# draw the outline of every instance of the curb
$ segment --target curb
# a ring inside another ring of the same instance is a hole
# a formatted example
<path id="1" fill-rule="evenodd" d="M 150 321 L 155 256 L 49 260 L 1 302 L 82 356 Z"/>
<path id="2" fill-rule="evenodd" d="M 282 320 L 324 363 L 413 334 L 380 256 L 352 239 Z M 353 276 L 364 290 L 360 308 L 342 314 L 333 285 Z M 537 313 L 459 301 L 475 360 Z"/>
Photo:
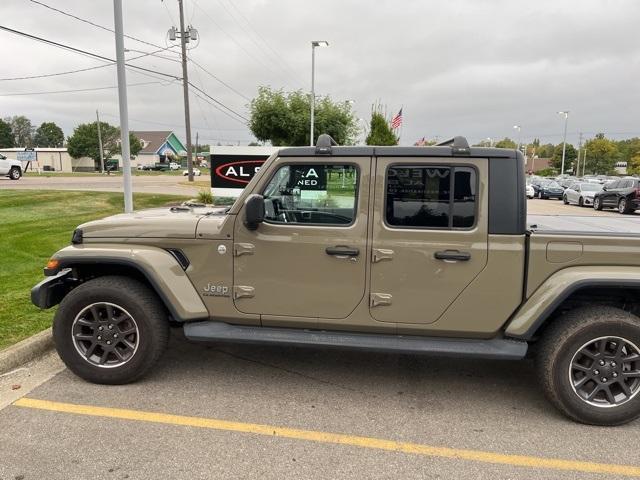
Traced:
<path id="1" fill-rule="evenodd" d="M 32 360 L 45 354 L 54 348 L 54 344 L 52 336 L 52 329 L 48 328 L 47 330 L 43 331 L 0 351 L 0 375 L 18 367 Z"/>

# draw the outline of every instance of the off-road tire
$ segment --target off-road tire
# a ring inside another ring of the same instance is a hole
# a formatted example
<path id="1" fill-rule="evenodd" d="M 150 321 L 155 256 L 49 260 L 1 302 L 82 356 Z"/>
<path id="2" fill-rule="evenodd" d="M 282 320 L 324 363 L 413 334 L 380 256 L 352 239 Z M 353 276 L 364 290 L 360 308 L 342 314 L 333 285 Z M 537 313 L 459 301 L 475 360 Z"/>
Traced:
<path id="1" fill-rule="evenodd" d="M 594 198 L 593 208 L 596 210 L 601 211 L 603 208 L 602 202 L 601 198 L 597 197 Z"/>
<path id="2" fill-rule="evenodd" d="M 155 293 L 139 281 L 124 276 L 103 276 L 86 282 L 75 288 L 62 300 L 53 321 L 53 337 L 58 354 L 69 369 L 80 377 L 90 382 L 102 384 L 125 384 L 138 380 L 146 374 L 159 359 L 166 348 L 169 336 L 169 325 L 167 312 Z M 138 330 L 136 336 L 137 346 L 129 360 L 121 365 L 107 368 L 93 364 L 80 353 L 72 336 L 72 329 L 76 319 L 82 311 L 91 305 L 100 303 L 117 305 L 128 312 L 134 320 Z"/>
<path id="3" fill-rule="evenodd" d="M 620 337 L 632 342 L 636 345 L 640 345 L 640 318 L 624 310 L 608 306 L 587 306 L 574 309 L 555 319 L 551 325 L 545 329 L 537 345 L 536 362 L 537 373 L 542 389 L 548 400 L 564 414 L 575 421 L 591 425 L 612 426 L 628 423 L 640 416 L 640 393 L 633 396 L 625 403 L 607 408 L 590 404 L 578 396 L 572 386 L 569 372 L 572 360 L 577 351 L 591 340 L 603 337 Z"/>
<path id="4" fill-rule="evenodd" d="M 18 180 L 21 178 L 22 174 L 20 168 L 16 167 L 12 167 L 9 172 L 9 178 L 12 180 Z"/>

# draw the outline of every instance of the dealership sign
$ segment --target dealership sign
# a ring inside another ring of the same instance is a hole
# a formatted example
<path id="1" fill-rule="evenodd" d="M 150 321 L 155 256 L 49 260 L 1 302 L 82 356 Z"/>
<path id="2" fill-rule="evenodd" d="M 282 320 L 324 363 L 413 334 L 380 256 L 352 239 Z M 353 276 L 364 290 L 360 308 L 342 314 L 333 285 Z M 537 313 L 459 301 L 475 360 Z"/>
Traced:
<path id="1" fill-rule="evenodd" d="M 232 196 L 237 197 L 242 190 L 259 170 L 268 157 L 268 155 L 233 155 L 211 154 L 211 183 L 213 194 L 221 196 Z"/>

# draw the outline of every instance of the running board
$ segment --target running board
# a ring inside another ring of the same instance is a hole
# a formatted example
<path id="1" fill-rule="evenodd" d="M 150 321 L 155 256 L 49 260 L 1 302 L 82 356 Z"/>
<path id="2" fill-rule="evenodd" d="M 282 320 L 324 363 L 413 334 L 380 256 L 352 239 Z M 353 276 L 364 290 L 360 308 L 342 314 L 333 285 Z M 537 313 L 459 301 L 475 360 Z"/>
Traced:
<path id="1" fill-rule="evenodd" d="M 394 353 L 417 354 L 429 354 L 437 356 L 463 357 L 514 360 L 523 359 L 527 352 L 528 344 L 524 341 L 496 338 L 486 340 L 478 339 L 466 339 L 359 333 L 333 331 L 265 327 L 239 326 L 221 322 L 205 321 L 184 323 L 184 333 L 188 340 L 207 342 L 224 342 L 316 347 L 354 349 Z"/>

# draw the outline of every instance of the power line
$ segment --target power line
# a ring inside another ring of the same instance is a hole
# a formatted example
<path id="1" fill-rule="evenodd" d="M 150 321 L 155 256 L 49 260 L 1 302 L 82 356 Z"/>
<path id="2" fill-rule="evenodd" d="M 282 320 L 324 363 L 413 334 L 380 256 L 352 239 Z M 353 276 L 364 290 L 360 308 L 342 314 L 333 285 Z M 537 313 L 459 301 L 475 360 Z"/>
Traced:
<path id="1" fill-rule="evenodd" d="M 191 82 L 189 82 L 189 85 L 198 91 L 206 97 L 221 107 L 227 110 L 231 113 L 235 115 L 246 122 L 250 121 L 247 118 L 240 114 L 235 111 L 218 100 L 212 97 L 203 90 L 196 86 Z"/>
<path id="2" fill-rule="evenodd" d="M 242 13 L 233 2 L 227 0 L 228 2 L 242 19 L 243 19 L 246 24 L 270 51 L 270 52 L 266 50 L 252 38 L 246 28 L 238 21 L 236 17 L 225 5 L 222 0 L 217 0 L 222 7 L 236 23 L 256 47 L 268 55 L 271 55 L 275 60 L 280 62 L 281 66 L 291 74 L 299 83 L 303 84 L 297 72 L 289 66 L 279 53 L 270 46 L 264 38 Z"/>
<path id="3" fill-rule="evenodd" d="M 23 96 L 45 95 L 48 94 L 73 93 L 87 92 L 92 91 L 105 90 L 118 88 L 116 84 L 116 86 L 109 86 L 77 89 L 50 91 L 24 92 L 11 93 L 5 94 L 0 94 L 0 97 Z M 143 82 L 127 84 L 127 87 L 141 86 L 145 85 L 158 84 L 162 84 L 163 86 L 167 86 L 174 82 L 165 82 L 157 81 L 155 82 Z"/>
<path id="4" fill-rule="evenodd" d="M 112 29 L 86 19 L 80 17 L 57 8 L 53 7 L 42 2 L 37 0 L 28 0 L 32 3 L 37 4 L 51 10 L 74 19 L 101 29 L 112 33 L 116 32 Z M 163 47 L 159 45 L 125 34 L 124 37 L 128 38 L 135 41 L 151 46 L 162 49 Z"/>
<path id="5" fill-rule="evenodd" d="M 195 66 L 199 68 L 217 81 L 221 84 L 247 101 L 251 101 L 251 99 L 240 92 L 230 85 L 225 82 L 215 75 L 209 71 L 197 62 L 191 57 L 188 57 L 188 60 L 192 62 Z"/>
<path id="6" fill-rule="evenodd" d="M 113 62 L 109 64 L 104 64 L 86 68 L 67 71 L 46 74 L 27 76 L 18 77 L 0 78 L 0 81 L 4 81 L 25 80 L 31 79 L 46 78 L 64 75 L 84 72 L 94 70 L 111 66 L 115 65 Z M 149 52 L 139 56 L 128 59 L 129 61 L 136 60 L 148 56 L 155 56 L 154 54 L 167 49 L 165 49 L 154 52 Z"/>
<path id="7" fill-rule="evenodd" d="M 51 45 L 83 55 L 99 59 L 106 62 L 115 63 L 115 60 L 110 58 L 81 49 L 67 45 L 24 32 L 0 25 L 0 29 L 8 32 Z M 156 71 L 142 67 L 130 64 L 125 64 L 128 66 L 135 69 L 148 72 L 178 80 L 181 80 L 181 77 Z"/>
<path id="8" fill-rule="evenodd" d="M 270 65 L 264 62 L 258 57 L 254 55 L 249 51 L 233 36 L 224 29 L 211 15 L 198 4 L 196 0 L 193 0 L 192 4 L 196 7 L 209 18 L 209 19 L 216 27 L 219 30 L 232 40 L 240 49 L 254 60 L 259 63 L 267 69 L 284 79 L 281 71 L 274 70 Z"/>

